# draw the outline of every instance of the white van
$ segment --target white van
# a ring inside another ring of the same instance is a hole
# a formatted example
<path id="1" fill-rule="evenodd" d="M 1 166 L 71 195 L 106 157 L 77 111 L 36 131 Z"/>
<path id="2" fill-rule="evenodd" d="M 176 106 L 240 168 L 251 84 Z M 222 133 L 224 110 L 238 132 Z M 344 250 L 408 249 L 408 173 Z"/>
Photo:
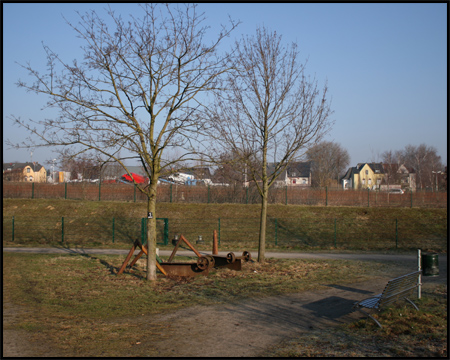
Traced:
<path id="1" fill-rule="evenodd" d="M 404 191 L 401 189 L 390 189 L 389 192 L 391 194 L 404 194 Z"/>

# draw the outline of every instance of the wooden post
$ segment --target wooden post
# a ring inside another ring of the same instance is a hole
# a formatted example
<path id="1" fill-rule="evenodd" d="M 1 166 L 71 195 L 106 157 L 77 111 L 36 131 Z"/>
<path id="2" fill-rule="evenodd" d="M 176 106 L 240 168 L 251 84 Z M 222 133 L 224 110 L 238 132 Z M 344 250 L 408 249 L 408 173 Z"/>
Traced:
<path id="1" fill-rule="evenodd" d="M 214 255 L 218 255 L 218 241 L 217 230 L 214 230 L 213 235 L 213 243 L 212 254 Z"/>
<path id="2" fill-rule="evenodd" d="M 118 275 L 122 274 L 126 267 L 128 263 L 128 262 L 131 258 L 134 253 L 134 252 L 136 248 L 137 240 L 136 240 L 133 245 L 126 259 L 122 265 L 122 266 L 117 274 Z"/>

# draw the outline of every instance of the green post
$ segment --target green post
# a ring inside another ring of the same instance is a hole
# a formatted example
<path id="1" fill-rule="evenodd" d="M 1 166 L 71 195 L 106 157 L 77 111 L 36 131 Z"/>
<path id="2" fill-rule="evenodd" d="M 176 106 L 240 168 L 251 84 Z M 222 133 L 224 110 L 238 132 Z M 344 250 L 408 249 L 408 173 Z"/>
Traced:
<path id="1" fill-rule="evenodd" d="M 170 184 L 170 203 L 172 203 L 172 184 Z"/>
<path id="2" fill-rule="evenodd" d="M 35 184 L 33 181 L 32 186 L 32 199 L 34 199 L 34 190 Z"/>
<path id="3" fill-rule="evenodd" d="M 285 205 L 288 205 L 288 201 L 287 188 L 288 188 L 286 184 L 285 189 Z"/>
<path id="4" fill-rule="evenodd" d="M 326 206 L 328 206 L 328 186 L 326 186 Z"/>
<path id="5" fill-rule="evenodd" d="M 277 247 L 277 231 L 278 227 L 277 218 L 275 218 L 275 244 Z"/>
<path id="6" fill-rule="evenodd" d="M 395 224 L 396 240 L 396 249 L 398 249 L 398 219 L 396 219 Z"/>
<path id="7" fill-rule="evenodd" d="M 62 223 L 61 221 L 62 229 L 62 233 L 61 231 L 62 237 L 62 243 L 64 243 L 64 217 L 62 217 Z"/>
<path id="8" fill-rule="evenodd" d="M 99 181 L 99 197 L 98 198 L 100 202 L 101 200 L 101 181 Z"/>
<path id="9" fill-rule="evenodd" d="M 169 220 L 170 219 L 166 218 L 164 220 L 164 245 L 168 245 L 169 233 Z"/>
<path id="10" fill-rule="evenodd" d="M 66 200 L 67 198 L 67 182 L 65 182 L 65 195 L 64 196 Z"/>
<path id="11" fill-rule="evenodd" d="M 146 218 L 142 218 L 141 221 L 141 241 L 142 245 L 145 245 L 147 243 L 146 238 Z"/>
<path id="12" fill-rule="evenodd" d="M 221 227 L 221 221 L 219 217 L 218 222 L 218 241 L 220 246 L 221 239 L 220 241 Z"/>
<path id="13" fill-rule="evenodd" d="M 15 220 L 13 215 L 12 220 L 12 241 L 14 241 L 14 220 Z"/>
<path id="14" fill-rule="evenodd" d="M 114 244 L 115 240 L 115 218 L 113 218 L 112 221 L 112 241 Z"/>
<path id="15" fill-rule="evenodd" d="M 335 217 L 334 224 L 334 248 L 336 248 L 337 232 L 337 220 Z"/>

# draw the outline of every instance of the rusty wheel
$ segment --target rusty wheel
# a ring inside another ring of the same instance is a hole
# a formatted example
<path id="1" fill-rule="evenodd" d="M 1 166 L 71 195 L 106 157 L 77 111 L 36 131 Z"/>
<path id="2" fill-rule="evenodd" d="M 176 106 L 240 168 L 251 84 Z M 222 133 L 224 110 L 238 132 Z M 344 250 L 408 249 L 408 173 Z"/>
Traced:
<path id="1" fill-rule="evenodd" d="M 242 255 L 245 261 L 247 261 L 251 260 L 251 256 L 250 252 L 246 251 L 244 251 Z"/>
<path id="2" fill-rule="evenodd" d="M 208 259 L 209 258 L 203 257 L 199 257 L 197 260 L 197 266 L 200 270 L 204 270 L 208 269 L 210 263 Z"/>
<path id="3" fill-rule="evenodd" d="M 227 262 L 230 263 L 234 263 L 236 259 L 235 255 L 233 255 L 235 254 L 231 252 L 227 254 Z"/>
<path id="4" fill-rule="evenodd" d="M 213 256 L 209 255 L 205 255 L 205 258 L 207 258 L 209 262 L 208 266 L 210 267 L 208 268 L 213 268 L 215 265 L 215 260 Z"/>

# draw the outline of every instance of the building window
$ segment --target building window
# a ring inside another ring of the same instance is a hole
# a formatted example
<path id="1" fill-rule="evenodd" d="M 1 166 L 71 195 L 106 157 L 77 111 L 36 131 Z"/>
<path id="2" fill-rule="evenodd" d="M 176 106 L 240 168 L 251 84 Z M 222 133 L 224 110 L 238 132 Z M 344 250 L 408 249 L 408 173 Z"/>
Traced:
<path id="1" fill-rule="evenodd" d="M 292 182 L 294 184 L 296 184 L 296 179 L 293 179 Z"/>
<path id="2" fill-rule="evenodd" d="M 365 179 L 362 179 L 362 184 L 365 185 Z"/>
<path id="3" fill-rule="evenodd" d="M 303 184 L 307 184 L 307 179 L 303 179 Z"/>
<path id="4" fill-rule="evenodd" d="M 368 170 L 365 170 L 365 174 L 368 175 L 369 174 Z"/>
<path id="5" fill-rule="evenodd" d="M 32 169 L 28 168 L 27 169 L 27 173 L 30 173 L 30 170 Z"/>
<path id="6" fill-rule="evenodd" d="M 372 184 L 372 180 L 370 177 L 368 180 L 368 185 L 371 185 Z"/>

